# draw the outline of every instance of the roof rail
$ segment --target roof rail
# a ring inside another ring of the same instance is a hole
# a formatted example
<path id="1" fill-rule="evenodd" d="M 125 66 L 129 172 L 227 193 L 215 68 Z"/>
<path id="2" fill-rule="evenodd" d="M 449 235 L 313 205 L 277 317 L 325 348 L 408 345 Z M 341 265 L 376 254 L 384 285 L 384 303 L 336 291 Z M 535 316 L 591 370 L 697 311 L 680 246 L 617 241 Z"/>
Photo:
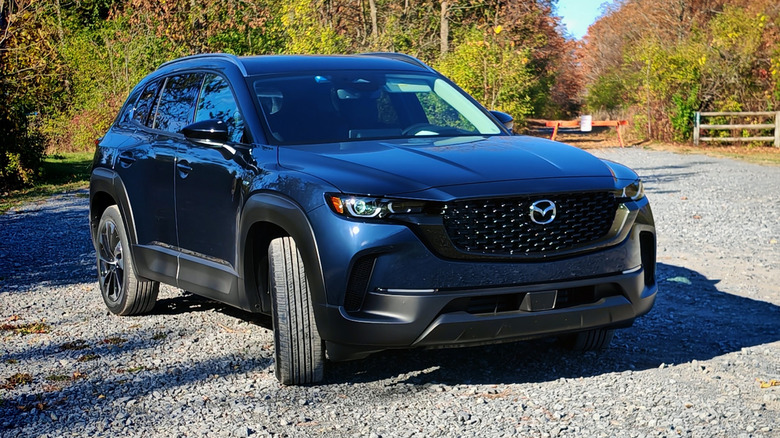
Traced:
<path id="1" fill-rule="evenodd" d="M 429 66 L 420 60 L 413 56 L 407 54 L 394 52 L 368 52 L 366 53 L 361 53 L 360 56 L 371 56 L 382 57 L 401 61 L 417 66 L 424 68 L 430 71 L 435 71 Z"/>
<path id="2" fill-rule="evenodd" d="M 208 58 L 217 58 L 225 60 L 230 62 L 237 66 L 241 72 L 243 76 L 249 76 L 244 66 L 236 55 L 229 54 L 225 53 L 200 53 L 202 54 L 197 54 L 175 59 L 164 63 L 159 66 L 158 69 L 181 62 L 195 59 Z"/>

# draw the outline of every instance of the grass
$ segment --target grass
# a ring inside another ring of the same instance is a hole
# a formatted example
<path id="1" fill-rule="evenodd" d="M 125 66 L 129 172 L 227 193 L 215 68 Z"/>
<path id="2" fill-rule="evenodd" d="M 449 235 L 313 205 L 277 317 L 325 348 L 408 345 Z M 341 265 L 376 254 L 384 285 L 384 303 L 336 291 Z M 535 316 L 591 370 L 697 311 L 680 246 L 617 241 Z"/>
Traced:
<path id="1" fill-rule="evenodd" d="M 75 152 L 71 153 L 57 154 L 46 157 L 41 164 L 41 175 L 36 184 L 32 187 L 0 194 L 0 214 L 6 213 L 9 209 L 29 202 L 33 202 L 56 194 L 87 187 L 93 158 L 93 152 Z"/>

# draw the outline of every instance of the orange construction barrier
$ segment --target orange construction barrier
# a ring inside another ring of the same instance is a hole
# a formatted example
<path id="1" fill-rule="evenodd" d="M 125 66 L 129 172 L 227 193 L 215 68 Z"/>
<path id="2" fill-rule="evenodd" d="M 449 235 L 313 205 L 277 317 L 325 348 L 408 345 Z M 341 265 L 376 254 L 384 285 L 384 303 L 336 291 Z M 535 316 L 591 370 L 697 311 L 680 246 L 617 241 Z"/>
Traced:
<path id="1" fill-rule="evenodd" d="M 550 138 L 551 140 L 555 140 L 559 127 L 572 128 L 580 127 L 580 120 L 565 121 L 561 120 L 548 121 L 545 123 L 546 127 L 554 127 L 553 132 Z M 624 147 L 622 136 L 618 127 L 620 126 L 629 124 L 627 120 L 610 120 L 608 121 L 592 121 L 592 127 L 601 127 L 605 126 L 610 127 L 615 127 L 618 135 L 620 147 Z"/>

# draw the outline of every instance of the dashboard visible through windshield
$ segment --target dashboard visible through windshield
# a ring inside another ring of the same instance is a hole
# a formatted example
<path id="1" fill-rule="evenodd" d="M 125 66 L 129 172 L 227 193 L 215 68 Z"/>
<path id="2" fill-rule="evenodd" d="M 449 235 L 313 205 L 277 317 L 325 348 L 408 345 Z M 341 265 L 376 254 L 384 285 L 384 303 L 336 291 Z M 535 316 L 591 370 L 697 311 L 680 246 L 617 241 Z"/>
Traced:
<path id="1" fill-rule="evenodd" d="M 501 128 L 459 90 L 437 76 L 421 74 L 395 74 L 372 71 L 337 71 L 285 76 L 249 78 L 265 117 L 266 127 L 275 144 L 311 144 L 373 139 L 407 138 L 423 136 L 465 136 L 502 134 Z"/>

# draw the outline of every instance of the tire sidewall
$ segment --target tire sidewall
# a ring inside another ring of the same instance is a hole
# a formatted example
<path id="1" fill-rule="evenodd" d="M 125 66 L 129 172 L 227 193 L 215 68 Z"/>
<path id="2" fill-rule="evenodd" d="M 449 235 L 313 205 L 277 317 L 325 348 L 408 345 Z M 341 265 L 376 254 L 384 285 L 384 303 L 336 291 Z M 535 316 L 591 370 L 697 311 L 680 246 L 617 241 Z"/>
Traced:
<path id="1" fill-rule="evenodd" d="M 124 225 L 119 210 L 116 206 L 111 206 L 106 209 L 101 217 L 99 224 L 96 245 L 97 252 L 96 256 L 97 260 L 97 269 L 100 270 L 100 235 L 107 223 L 113 223 L 120 241 L 122 248 L 122 257 L 124 261 L 124 267 L 122 271 L 122 288 L 120 292 L 119 300 L 113 301 L 108 298 L 106 292 L 103 287 L 99 285 L 102 297 L 106 305 L 113 314 L 122 314 L 126 308 L 128 297 L 128 287 L 131 287 L 130 282 L 134 280 L 133 273 L 132 261 L 130 260 L 129 245 Z"/>

